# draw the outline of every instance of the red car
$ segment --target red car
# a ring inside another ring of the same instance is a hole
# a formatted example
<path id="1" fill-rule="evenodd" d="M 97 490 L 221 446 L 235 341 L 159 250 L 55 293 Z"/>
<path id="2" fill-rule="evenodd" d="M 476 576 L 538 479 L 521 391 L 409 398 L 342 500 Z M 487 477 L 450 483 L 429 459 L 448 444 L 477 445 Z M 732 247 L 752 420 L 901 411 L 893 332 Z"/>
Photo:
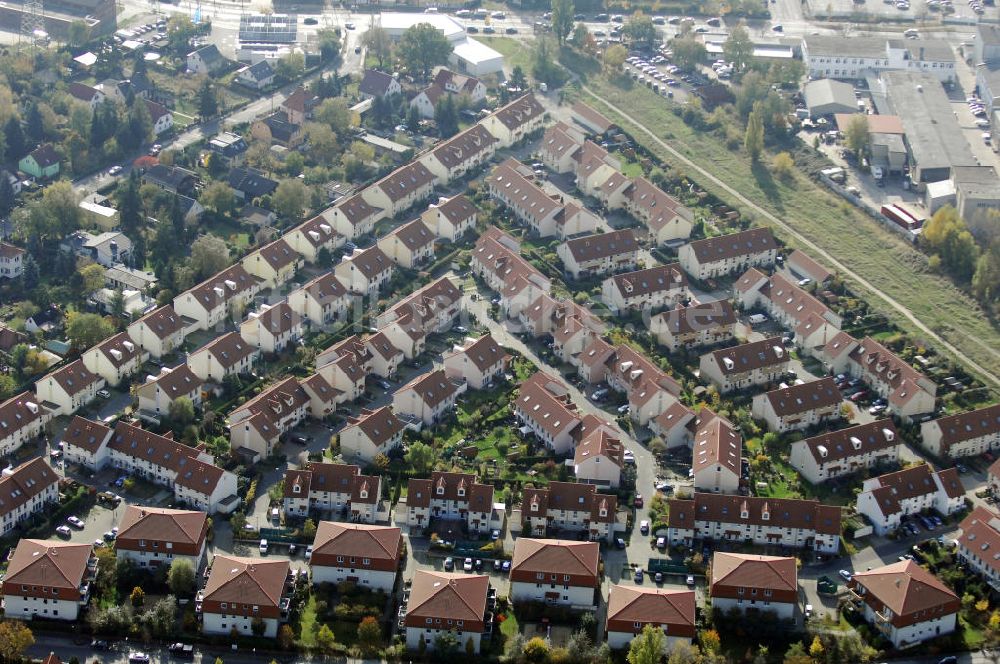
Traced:
<path id="1" fill-rule="evenodd" d="M 637 493 L 634 498 L 634 506 L 637 508 L 642 508 L 644 504 L 644 500 L 641 494 Z"/>
<path id="2" fill-rule="evenodd" d="M 856 403 L 860 401 L 868 396 L 868 391 L 863 390 L 854 394 L 849 397 L 850 401 Z"/>

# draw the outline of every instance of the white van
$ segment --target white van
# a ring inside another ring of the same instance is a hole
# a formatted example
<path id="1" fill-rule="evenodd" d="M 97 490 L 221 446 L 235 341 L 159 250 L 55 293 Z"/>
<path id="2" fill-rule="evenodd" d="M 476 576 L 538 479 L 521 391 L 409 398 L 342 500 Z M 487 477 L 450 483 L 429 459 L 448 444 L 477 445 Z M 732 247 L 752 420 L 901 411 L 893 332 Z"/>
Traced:
<path id="1" fill-rule="evenodd" d="M 767 316 L 763 314 L 751 314 L 748 319 L 750 323 L 754 325 L 763 323 L 768 320 Z"/>

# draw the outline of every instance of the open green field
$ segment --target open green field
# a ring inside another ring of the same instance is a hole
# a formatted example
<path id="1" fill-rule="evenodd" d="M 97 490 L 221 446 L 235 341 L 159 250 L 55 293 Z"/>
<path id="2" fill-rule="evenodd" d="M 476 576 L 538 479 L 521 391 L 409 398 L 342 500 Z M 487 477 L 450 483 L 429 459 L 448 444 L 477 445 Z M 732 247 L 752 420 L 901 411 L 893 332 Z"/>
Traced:
<path id="1" fill-rule="evenodd" d="M 519 65 L 524 70 L 526 74 L 530 71 L 531 48 L 526 45 L 525 42 L 519 41 L 509 37 L 489 37 L 481 35 L 475 35 L 476 39 L 484 43 L 504 55 L 506 66 L 512 68 Z"/>
<path id="2" fill-rule="evenodd" d="M 584 90 L 580 97 L 620 123 L 637 141 L 685 174 L 689 169 L 617 112 L 622 109 L 687 158 L 773 214 L 909 310 L 928 327 L 995 376 L 1000 374 L 1000 332 L 989 322 L 976 303 L 947 279 L 929 270 L 927 257 L 901 238 L 801 174 L 787 183 L 771 177 L 765 165 L 753 165 L 743 151 L 730 151 L 720 136 L 690 128 L 670 110 L 673 104 L 641 86 L 596 75 L 585 82 L 588 88 L 611 103 L 606 105 Z M 918 340 L 925 336 L 897 311 L 862 286 L 852 282 L 852 288 Z M 700 178 L 698 173 L 687 173 L 690 179 L 753 218 L 755 212 L 742 205 L 727 192 Z M 778 234 L 794 247 L 796 240 L 779 229 Z M 940 353 L 948 350 L 928 340 Z"/>

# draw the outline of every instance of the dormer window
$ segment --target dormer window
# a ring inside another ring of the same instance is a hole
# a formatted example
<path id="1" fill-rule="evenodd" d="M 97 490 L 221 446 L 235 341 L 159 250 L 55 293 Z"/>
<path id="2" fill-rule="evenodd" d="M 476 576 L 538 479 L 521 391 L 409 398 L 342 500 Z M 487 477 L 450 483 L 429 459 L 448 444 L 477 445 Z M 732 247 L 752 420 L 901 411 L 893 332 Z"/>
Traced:
<path id="1" fill-rule="evenodd" d="M 444 487 L 442 486 L 438 486 L 436 490 L 437 495 L 444 495 Z"/>
<path id="2" fill-rule="evenodd" d="M 297 494 L 301 493 L 301 485 L 297 484 L 293 484 L 293 493 Z"/>
<path id="3" fill-rule="evenodd" d="M 748 519 L 749 517 L 749 512 L 745 510 L 741 511 L 741 518 L 744 519 Z"/>
<path id="4" fill-rule="evenodd" d="M 464 488 L 458 488 L 457 493 L 458 496 L 460 497 L 464 497 L 466 492 Z"/>

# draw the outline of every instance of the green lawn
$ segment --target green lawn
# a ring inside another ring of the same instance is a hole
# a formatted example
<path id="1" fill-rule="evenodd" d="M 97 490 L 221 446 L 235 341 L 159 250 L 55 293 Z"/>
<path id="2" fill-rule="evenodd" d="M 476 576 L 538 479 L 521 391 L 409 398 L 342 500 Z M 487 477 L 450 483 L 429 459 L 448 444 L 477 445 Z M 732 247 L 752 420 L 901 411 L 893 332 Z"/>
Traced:
<path id="1" fill-rule="evenodd" d="M 500 633 L 507 639 L 512 638 L 518 634 L 519 630 L 519 625 L 513 611 L 509 611 L 505 614 L 506 618 L 500 625 Z"/>
<path id="2" fill-rule="evenodd" d="M 481 41 L 490 47 L 504 55 L 506 65 L 511 68 L 519 65 L 526 74 L 530 72 L 531 48 L 527 47 L 525 43 L 509 37 L 489 37 L 477 36 L 477 40 Z"/>
<path id="3" fill-rule="evenodd" d="M 620 115 L 617 109 L 624 109 L 679 152 L 787 223 L 868 281 L 911 310 L 924 323 L 975 361 L 995 374 L 1000 374 L 1000 331 L 993 327 L 973 300 L 945 278 L 929 271 L 927 257 L 909 243 L 802 175 L 787 183 L 772 178 L 764 165 L 752 166 L 744 152 L 729 150 L 721 137 L 711 132 L 692 129 L 670 110 L 672 104 L 643 87 L 622 81 L 623 88 L 601 76 L 594 76 L 586 84 L 613 105 L 608 107 L 585 92 L 580 97 L 620 123 L 638 141 L 669 165 L 675 161 L 669 153 Z M 878 298 L 852 282 L 852 288 L 874 307 L 885 312 L 902 328 L 920 338 L 913 325 Z M 692 180 L 736 207 L 741 209 L 727 192 L 700 181 L 697 173 L 686 173 Z M 753 210 L 743 209 L 744 215 L 754 216 Z M 675 164 L 682 172 L 689 170 L 682 164 Z M 791 237 L 783 237 L 790 244 L 796 244 Z"/>
<path id="4" fill-rule="evenodd" d="M 310 595 L 308 602 L 303 609 L 299 619 L 300 627 L 299 645 L 308 648 L 312 648 L 316 646 L 315 635 L 319 628 L 317 621 L 316 606 L 316 601 L 315 596 Z"/>

